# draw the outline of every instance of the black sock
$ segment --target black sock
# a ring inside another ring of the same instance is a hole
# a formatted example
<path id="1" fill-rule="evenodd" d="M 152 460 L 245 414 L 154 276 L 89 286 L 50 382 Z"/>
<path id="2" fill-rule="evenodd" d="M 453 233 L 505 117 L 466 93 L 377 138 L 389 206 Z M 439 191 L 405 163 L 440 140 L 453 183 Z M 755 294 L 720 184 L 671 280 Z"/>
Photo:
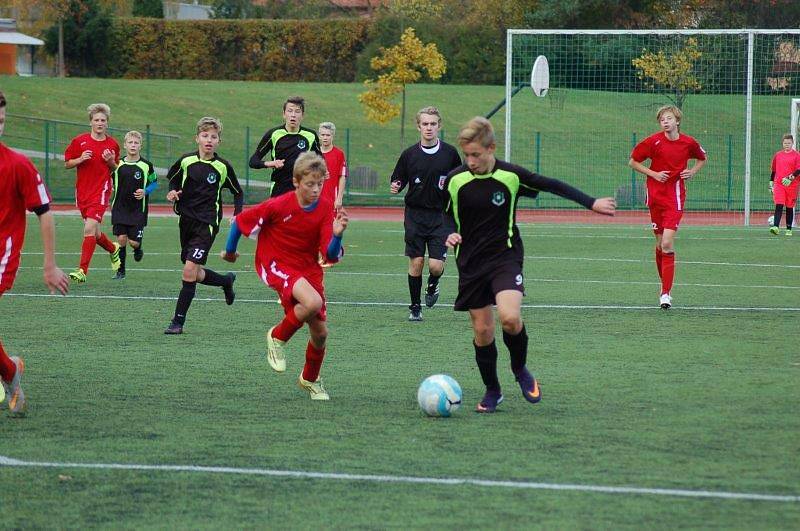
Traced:
<path id="1" fill-rule="evenodd" d="M 411 301 L 411 306 L 421 306 L 421 300 L 422 276 L 414 276 L 408 275 L 408 282 L 409 290 Z"/>
<path id="2" fill-rule="evenodd" d="M 433 275 L 434 274 L 429 274 L 427 284 L 427 289 L 429 292 L 433 292 L 438 284 L 441 277 L 441 274 L 437 276 Z"/>
<path id="3" fill-rule="evenodd" d="M 479 346 L 473 343 L 476 361 L 483 381 L 488 390 L 500 391 L 500 386 L 496 371 L 498 353 L 495 340 L 491 344 L 484 346 Z"/>
<path id="4" fill-rule="evenodd" d="M 120 246 L 119 253 L 120 267 L 118 271 L 123 273 L 125 272 L 126 260 L 126 246 Z"/>
<path id="5" fill-rule="evenodd" d="M 226 277 L 212 270 L 208 269 L 204 269 L 205 273 L 204 281 L 199 282 L 204 285 L 215 286 L 224 286 L 227 282 Z"/>
<path id="6" fill-rule="evenodd" d="M 779 204 L 775 205 L 774 217 L 773 226 L 778 227 L 779 227 L 782 215 L 783 209 L 783 205 Z"/>
<path id="7" fill-rule="evenodd" d="M 503 330 L 503 340 L 510 353 L 511 365 L 512 372 L 516 375 L 525 367 L 527 358 L 528 338 L 524 324 L 521 330 L 517 335 L 512 335 Z"/>
<path id="8" fill-rule="evenodd" d="M 196 292 L 196 282 L 189 282 L 184 280 L 182 283 L 182 288 L 180 292 L 176 306 L 175 314 L 172 321 L 182 326 L 185 321 L 186 315 Z"/>
<path id="9" fill-rule="evenodd" d="M 787 230 L 791 230 L 792 229 L 794 214 L 794 208 L 786 207 L 786 226 Z"/>

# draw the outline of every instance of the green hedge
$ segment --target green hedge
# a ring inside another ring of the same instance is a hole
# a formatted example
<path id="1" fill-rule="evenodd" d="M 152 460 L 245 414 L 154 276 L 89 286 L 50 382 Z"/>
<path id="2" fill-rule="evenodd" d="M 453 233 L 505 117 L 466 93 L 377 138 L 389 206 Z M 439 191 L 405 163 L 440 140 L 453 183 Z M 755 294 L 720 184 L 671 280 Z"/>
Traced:
<path id="1" fill-rule="evenodd" d="M 143 78 L 252 80 L 257 81 L 308 81 L 347 82 L 356 80 L 356 57 L 366 44 L 369 23 L 363 20 L 345 19 L 321 20 L 227 20 L 179 21 L 143 18 L 120 18 L 115 20 L 109 46 L 118 59 L 110 66 L 109 77 Z"/>

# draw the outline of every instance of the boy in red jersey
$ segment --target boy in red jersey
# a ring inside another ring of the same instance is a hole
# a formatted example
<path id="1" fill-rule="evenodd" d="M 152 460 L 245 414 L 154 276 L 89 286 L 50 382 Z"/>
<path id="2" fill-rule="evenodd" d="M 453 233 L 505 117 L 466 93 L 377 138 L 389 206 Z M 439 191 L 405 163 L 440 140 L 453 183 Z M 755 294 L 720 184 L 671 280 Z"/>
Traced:
<path id="1" fill-rule="evenodd" d="M 19 265 L 26 227 L 26 210 L 36 213 L 39 219 L 44 253 L 44 281 L 52 294 L 56 291 L 67 294 L 69 281 L 66 275 L 55 265 L 55 228 L 52 214 L 49 210 L 50 196 L 38 172 L 27 158 L 0 143 L 0 195 L 3 199 L 0 203 L 0 296 L 12 287 Z M 24 361 L 19 357 L 9 357 L 0 342 L 0 377 L 11 414 L 15 416 L 24 414 L 26 406 L 25 396 L 19 384 L 24 371 Z M 0 136 L 4 130 L 6 115 L 6 99 L 0 91 Z"/>
<path id="2" fill-rule="evenodd" d="M 674 239 L 683 214 L 686 192 L 685 181 L 691 178 L 702 168 L 706 161 L 706 152 L 695 139 L 680 132 L 681 110 L 674 106 L 663 106 L 657 112 L 657 121 L 663 130 L 646 138 L 636 145 L 629 161 L 629 166 L 647 176 L 647 201 L 656 242 L 655 255 L 657 268 L 661 281 L 660 308 L 669 309 L 672 303 L 671 290 L 673 284 L 675 264 Z M 687 167 L 688 159 L 696 159 L 692 168 Z M 648 158 L 652 161 L 649 168 L 641 163 Z"/>
<path id="3" fill-rule="evenodd" d="M 794 207 L 796 203 L 800 181 L 796 177 L 800 175 L 800 153 L 793 149 L 794 137 L 790 134 L 785 134 L 782 139 L 782 150 L 777 152 L 772 159 L 770 181 L 770 190 L 772 191 L 775 207 L 773 223 L 769 230 L 774 235 L 779 235 L 779 228 L 784 206 L 786 207 L 786 236 L 791 236 L 794 216 Z"/>
<path id="4" fill-rule="evenodd" d="M 322 192 L 322 196 L 328 199 L 333 205 L 335 211 L 341 210 L 343 203 L 343 198 L 347 173 L 346 161 L 344 152 L 333 144 L 336 128 L 332 122 L 323 122 L 319 124 L 318 132 L 318 136 L 320 140 L 320 146 L 328 171 L 328 176 L 325 181 Z"/>
<path id="5" fill-rule="evenodd" d="M 233 221 L 225 250 L 220 254 L 226 261 L 235 262 L 238 255 L 236 248 L 241 234 L 257 239 L 255 262 L 256 272 L 263 281 L 277 292 L 285 312 L 284 320 L 267 331 L 267 357 L 270 365 L 277 373 L 286 371 L 284 345 L 307 322 L 311 339 L 307 344 L 305 364 L 297 384 L 309 393 L 312 400 L 329 400 L 329 396 L 322 385 L 319 374 L 326 351 L 327 326 L 326 321 L 326 305 L 323 282 L 323 271 L 318 262 L 318 254 L 322 252 L 328 262 L 337 262 L 343 254 L 341 240 L 348 223 L 347 213 L 341 208 L 334 218 L 332 203 L 320 196 L 327 171 L 324 159 L 315 153 L 303 153 L 298 158 L 293 169 L 294 192 L 275 197 L 242 212 Z"/>
<path id="6" fill-rule="evenodd" d="M 110 116 L 110 107 L 104 103 L 91 104 L 87 109 L 90 120 L 90 132 L 79 135 L 73 139 L 67 148 L 64 155 L 66 169 L 77 168 L 76 193 L 76 203 L 84 221 L 83 240 L 79 267 L 68 275 L 73 281 L 81 283 L 86 281 L 86 277 L 95 247 L 100 246 L 110 254 L 112 268 L 115 272 L 120 268 L 119 252 L 120 246 L 108 238 L 100 229 L 100 225 L 112 194 L 112 182 L 111 173 L 116 169 L 120 156 L 120 148 L 116 140 L 106 133 Z"/>

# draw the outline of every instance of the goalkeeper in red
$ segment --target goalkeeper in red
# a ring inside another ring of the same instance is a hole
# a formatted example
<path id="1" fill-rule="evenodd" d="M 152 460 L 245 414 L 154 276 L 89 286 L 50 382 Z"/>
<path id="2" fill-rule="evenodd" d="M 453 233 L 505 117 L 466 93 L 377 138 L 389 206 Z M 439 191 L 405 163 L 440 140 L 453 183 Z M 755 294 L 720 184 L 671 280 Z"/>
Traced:
<path id="1" fill-rule="evenodd" d="M 675 236 L 683 214 L 686 195 L 686 181 L 691 178 L 702 168 L 706 161 L 706 152 L 694 138 L 680 132 L 681 110 L 674 106 L 663 106 L 657 112 L 657 121 L 661 127 L 660 131 L 646 138 L 636 145 L 629 161 L 629 166 L 647 177 L 647 201 L 656 242 L 655 253 L 656 266 L 661 280 L 661 287 L 659 303 L 661 308 L 668 309 L 672 304 L 671 291 L 673 284 L 675 265 L 675 251 L 674 246 Z M 691 168 L 687 168 L 690 158 L 696 161 Z M 651 163 L 649 168 L 642 163 L 649 158 Z"/>
<path id="2" fill-rule="evenodd" d="M 326 339 L 328 334 L 323 276 L 323 270 L 318 261 L 319 254 L 323 253 L 328 263 L 336 263 L 342 257 L 342 236 L 348 224 L 347 214 L 342 208 L 335 214 L 330 198 L 320 196 L 327 171 L 324 159 L 315 153 L 307 152 L 299 156 L 293 168 L 293 183 L 295 192 L 274 197 L 254 207 L 245 210 L 234 218 L 222 258 L 233 263 L 238 256 L 236 249 L 241 234 L 258 240 L 255 256 L 256 271 L 262 281 L 277 292 L 285 312 L 283 320 L 267 332 L 267 359 L 272 369 L 281 373 L 286 371 L 285 344 L 304 324 L 308 323 L 310 338 L 306 350 L 305 366 L 298 380 L 299 387 L 309 392 L 311 400 L 329 400 L 329 395 L 324 388 L 320 379 L 320 369 L 326 353 Z"/>
<path id="3" fill-rule="evenodd" d="M 782 150 L 777 152 L 773 157 L 771 165 L 770 184 L 770 189 L 773 194 L 775 208 L 773 222 L 769 230 L 772 235 L 779 235 L 779 228 L 784 207 L 786 208 L 786 236 L 791 236 L 794 217 L 794 209 L 797 199 L 800 182 L 797 178 L 800 174 L 800 153 L 793 149 L 794 139 L 793 135 L 787 134 L 782 137 Z"/>

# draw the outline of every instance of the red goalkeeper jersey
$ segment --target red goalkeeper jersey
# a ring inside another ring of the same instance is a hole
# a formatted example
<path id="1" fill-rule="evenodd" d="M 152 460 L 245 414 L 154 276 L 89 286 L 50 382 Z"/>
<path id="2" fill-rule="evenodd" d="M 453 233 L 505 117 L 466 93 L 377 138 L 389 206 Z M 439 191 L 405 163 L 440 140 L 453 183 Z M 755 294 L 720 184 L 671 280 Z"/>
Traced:
<path id="1" fill-rule="evenodd" d="M 243 235 L 257 239 L 255 263 L 258 271 L 268 267 L 273 259 L 281 264 L 298 272 L 321 276 L 322 269 L 318 262 L 319 253 L 325 255 L 332 237 L 333 221 L 333 204 L 325 198 L 321 198 L 310 212 L 299 205 L 296 193 L 287 193 L 267 200 L 258 205 L 245 210 L 236 216 L 236 223 Z"/>
<path id="2" fill-rule="evenodd" d="M 82 207 L 96 204 L 108 206 L 112 192 L 112 171 L 102 157 L 103 150 L 108 149 L 114 152 L 115 162 L 119 163 L 120 153 L 120 148 L 116 140 L 108 135 L 103 141 L 94 140 L 88 132 L 75 137 L 65 151 L 65 160 L 78 158 L 85 150 L 91 150 L 93 154 L 92 158 L 83 162 L 77 166 L 76 193 L 77 206 Z"/>
<path id="3" fill-rule="evenodd" d="M 632 159 L 641 163 L 647 159 L 651 160 L 650 169 L 655 172 L 668 171 L 669 177 L 666 182 L 660 182 L 650 177 L 646 178 L 648 197 L 648 206 L 656 203 L 675 207 L 681 211 L 685 200 L 685 180 L 680 178 L 680 172 L 687 168 L 688 159 L 705 160 L 707 155 L 701 146 L 693 137 L 680 133 L 677 140 L 670 140 L 664 132 L 658 132 L 644 139 L 636 145 L 631 155 Z"/>
<path id="4" fill-rule="evenodd" d="M 26 225 L 26 210 L 33 211 L 50 203 L 50 196 L 38 172 L 31 162 L 23 155 L 14 151 L 0 142 L 0 197 L 4 198 L 0 202 L 0 294 L 11 287 L 19 265 L 20 255 L 24 240 Z"/>

